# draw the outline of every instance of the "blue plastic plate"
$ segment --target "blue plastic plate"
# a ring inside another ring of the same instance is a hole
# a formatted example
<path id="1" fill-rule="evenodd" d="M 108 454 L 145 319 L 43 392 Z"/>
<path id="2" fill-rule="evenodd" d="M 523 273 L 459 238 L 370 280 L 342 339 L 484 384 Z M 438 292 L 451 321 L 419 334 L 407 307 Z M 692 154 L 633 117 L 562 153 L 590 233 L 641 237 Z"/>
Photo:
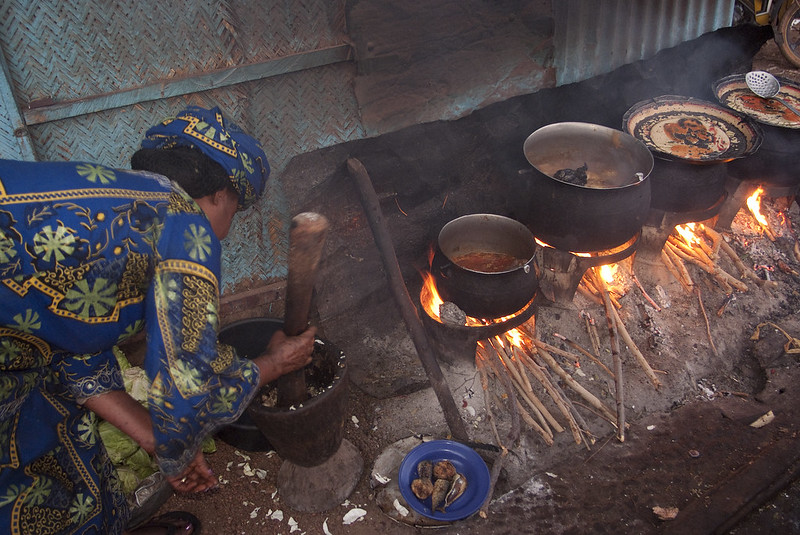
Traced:
<path id="1" fill-rule="evenodd" d="M 414 511 L 429 518 L 444 521 L 460 520 L 468 517 L 479 510 L 489 493 L 490 477 L 489 471 L 483 459 L 472 449 L 462 444 L 447 440 L 435 440 L 418 445 L 408 453 L 400 464 L 398 482 L 402 496 Z M 431 510 L 431 497 L 421 501 L 412 492 L 410 486 L 412 481 L 418 477 L 417 464 L 425 459 L 435 463 L 441 460 L 449 460 L 467 480 L 467 487 L 464 493 L 443 512 Z"/>

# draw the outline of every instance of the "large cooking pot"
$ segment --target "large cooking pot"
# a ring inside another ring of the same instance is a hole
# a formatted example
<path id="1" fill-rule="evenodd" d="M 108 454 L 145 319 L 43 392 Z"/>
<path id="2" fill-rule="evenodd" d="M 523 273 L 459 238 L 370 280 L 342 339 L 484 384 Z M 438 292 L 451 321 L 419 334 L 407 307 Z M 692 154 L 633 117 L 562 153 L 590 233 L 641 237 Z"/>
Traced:
<path id="1" fill-rule="evenodd" d="M 690 161 L 655 158 L 653 170 L 651 174 L 651 208 L 674 213 L 685 213 L 708 209 L 720 200 L 725 193 L 725 186 L 727 178 L 726 166 L 725 162 L 694 163 Z"/>
<path id="2" fill-rule="evenodd" d="M 757 182 L 766 186 L 778 188 L 792 188 L 800 185 L 800 129 L 793 129 L 763 124 L 761 127 L 764 133 L 764 140 L 757 152 L 750 157 L 732 161 L 727 164 L 727 171 L 729 175 L 740 181 L 748 181 Z"/>
<path id="3" fill-rule="evenodd" d="M 686 213 L 708 209 L 723 198 L 727 175 L 725 162 L 738 159 L 746 159 L 758 150 L 762 140 L 761 129 L 750 119 L 712 102 L 685 96 L 665 95 L 637 102 L 623 116 L 622 129 L 644 143 L 655 154 L 654 166 L 651 176 L 651 208 L 674 213 Z"/>
<path id="4" fill-rule="evenodd" d="M 629 241 L 640 231 L 649 211 L 651 194 L 649 176 L 653 166 L 653 156 L 644 144 L 627 133 L 599 125 L 577 122 L 565 122 L 547 125 L 533 132 L 524 143 L 524 154 L 533 168 L 532 173 L 521 175 L 531 182 L 526 189 L 530 197 L 526 222 L 536 238 L 558 249 L 575 252 L 589 252 L 611 249 Z"/>
<path id="5" fill-rule="evenodd" d="M 438 236 L 437 247 L 432 263 L 432 273 L 442 300 L 454 303 L 469 316 L 476 318 L 498 318 L 516 313 L 531 301 L 538 287 L 538 268 L 535 263 L 536 244 L 533 235 L 522 223 L 503 216 L 492 214 L 471 214 L 457 218 L 444 225 Z"/>

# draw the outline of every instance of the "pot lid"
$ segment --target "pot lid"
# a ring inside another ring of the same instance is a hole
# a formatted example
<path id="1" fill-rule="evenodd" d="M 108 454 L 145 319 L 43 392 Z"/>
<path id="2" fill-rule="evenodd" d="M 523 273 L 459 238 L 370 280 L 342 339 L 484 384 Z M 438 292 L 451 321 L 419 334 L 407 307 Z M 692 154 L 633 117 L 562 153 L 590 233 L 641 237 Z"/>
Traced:
<path id="1" fill-rule="evenodd" d="M 692 162 L 720 162 L 748 156 L 757 150 L 761 143 L 762 133 L 754 123 L 747 118 L 717 104 L 689 97 L 667 95 L 642 101 L 631 107 L 623 116 L 623 129 L 641 141 L 652 151 L 662 158 L 673 160 L 684 160 Z"/>
<path id="2" fill-rule="evenodd" d="M 713 90 L 720 103 L 736 111 L 744 114 L 761 123 L 779 127 L 800 129 L 800 118 L 776 100 L 759 97 L 748 88 L 744 74 L 735 74 L 723 78 L 714 83 Z M 777 97 L 796 107 L 800 107 L 800 87 L 797 83 L 777 76 L 781 86 Z"/>

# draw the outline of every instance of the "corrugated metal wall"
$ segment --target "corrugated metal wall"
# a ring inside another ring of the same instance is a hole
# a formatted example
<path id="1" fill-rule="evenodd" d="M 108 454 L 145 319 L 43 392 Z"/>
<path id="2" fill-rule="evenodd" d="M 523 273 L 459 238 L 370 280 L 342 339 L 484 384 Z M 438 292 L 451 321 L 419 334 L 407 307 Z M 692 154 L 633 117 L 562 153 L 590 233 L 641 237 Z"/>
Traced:
<path id="1" fill-rule="evenodd" d="M 125 168 L 148 126 L 190 104 L 218 106 L 264 143 L 274 171 L 266 198 L 238 220 L 224 245 L 223 289 L 227 290 L 285 278 L 289 209 L 279 173 L 295 155 L 367 136 L 353 86 L 357 69 L 346 24 L 348 10 L 368 7 L 391 14 L 391 0 L 184 0 L 171 2 L 107 0 L 0 0 L 0 157 L 37 160 L 88 160 Z M 734 0 L 664 0 L 602 1 L 560 0 L 524 5 L 554 17 L 557 84 L 563 84 L 595 76 L 730 23 Z M 464 101 L 463 95 L 453 94 L 451 102 L 442 101 L 439 119 L 446 120 L 470 112 L 452 104 Z M 503 14 L 526 11 L 509 0 L 495 7 Z M 412 83 L 429 84 L 424 71 L 414 79 L 413 66 L 406 65 Z M 541 89 L 542 78 L 531 75 L 529 93 Z M 469 10 L 470 2 L 449 4 L 451 9 Z M 537 20 L 534 12 L 520 21 Z M 394 44 L 402 50 L 406 43 L 401 40 Z M 515 57 L 510 49 L 503 57 Z M 413 16 L 404 23 L 414 25 Z"/>
<path id="2" fill-rule="evenodd" d="M 595 1 L 575 0 L 553 1 L 553 10 L 556 23 L 555 36 L 555 60 L 557 85 L 563 85 L 583 80 L 609 72 L 620 66 L 651 57 L 660 50 L 674 46 L 720 28 L 730 26 L 733 18 L 735 0 L 599 0 Z"/>

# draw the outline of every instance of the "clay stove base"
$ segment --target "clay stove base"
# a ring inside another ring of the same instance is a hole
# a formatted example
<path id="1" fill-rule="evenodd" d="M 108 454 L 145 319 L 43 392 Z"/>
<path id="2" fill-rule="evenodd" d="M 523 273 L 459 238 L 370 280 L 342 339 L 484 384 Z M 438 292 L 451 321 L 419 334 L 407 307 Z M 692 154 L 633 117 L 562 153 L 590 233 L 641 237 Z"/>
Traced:
<path id="1" fill-rule="evenodd" d="M 312 467 L 303 467 L 288 461 L 283 462 L 278 472 L 277 485 L 280 496 L 287 505 L 299 511 L 313 513 L 325 512 L 339 505 L 348 498 L 355 488 L 363 470 L 363 460 L 358 449 L 348 439 L 343 439 L 339 449 L 325 463 Z"/>

